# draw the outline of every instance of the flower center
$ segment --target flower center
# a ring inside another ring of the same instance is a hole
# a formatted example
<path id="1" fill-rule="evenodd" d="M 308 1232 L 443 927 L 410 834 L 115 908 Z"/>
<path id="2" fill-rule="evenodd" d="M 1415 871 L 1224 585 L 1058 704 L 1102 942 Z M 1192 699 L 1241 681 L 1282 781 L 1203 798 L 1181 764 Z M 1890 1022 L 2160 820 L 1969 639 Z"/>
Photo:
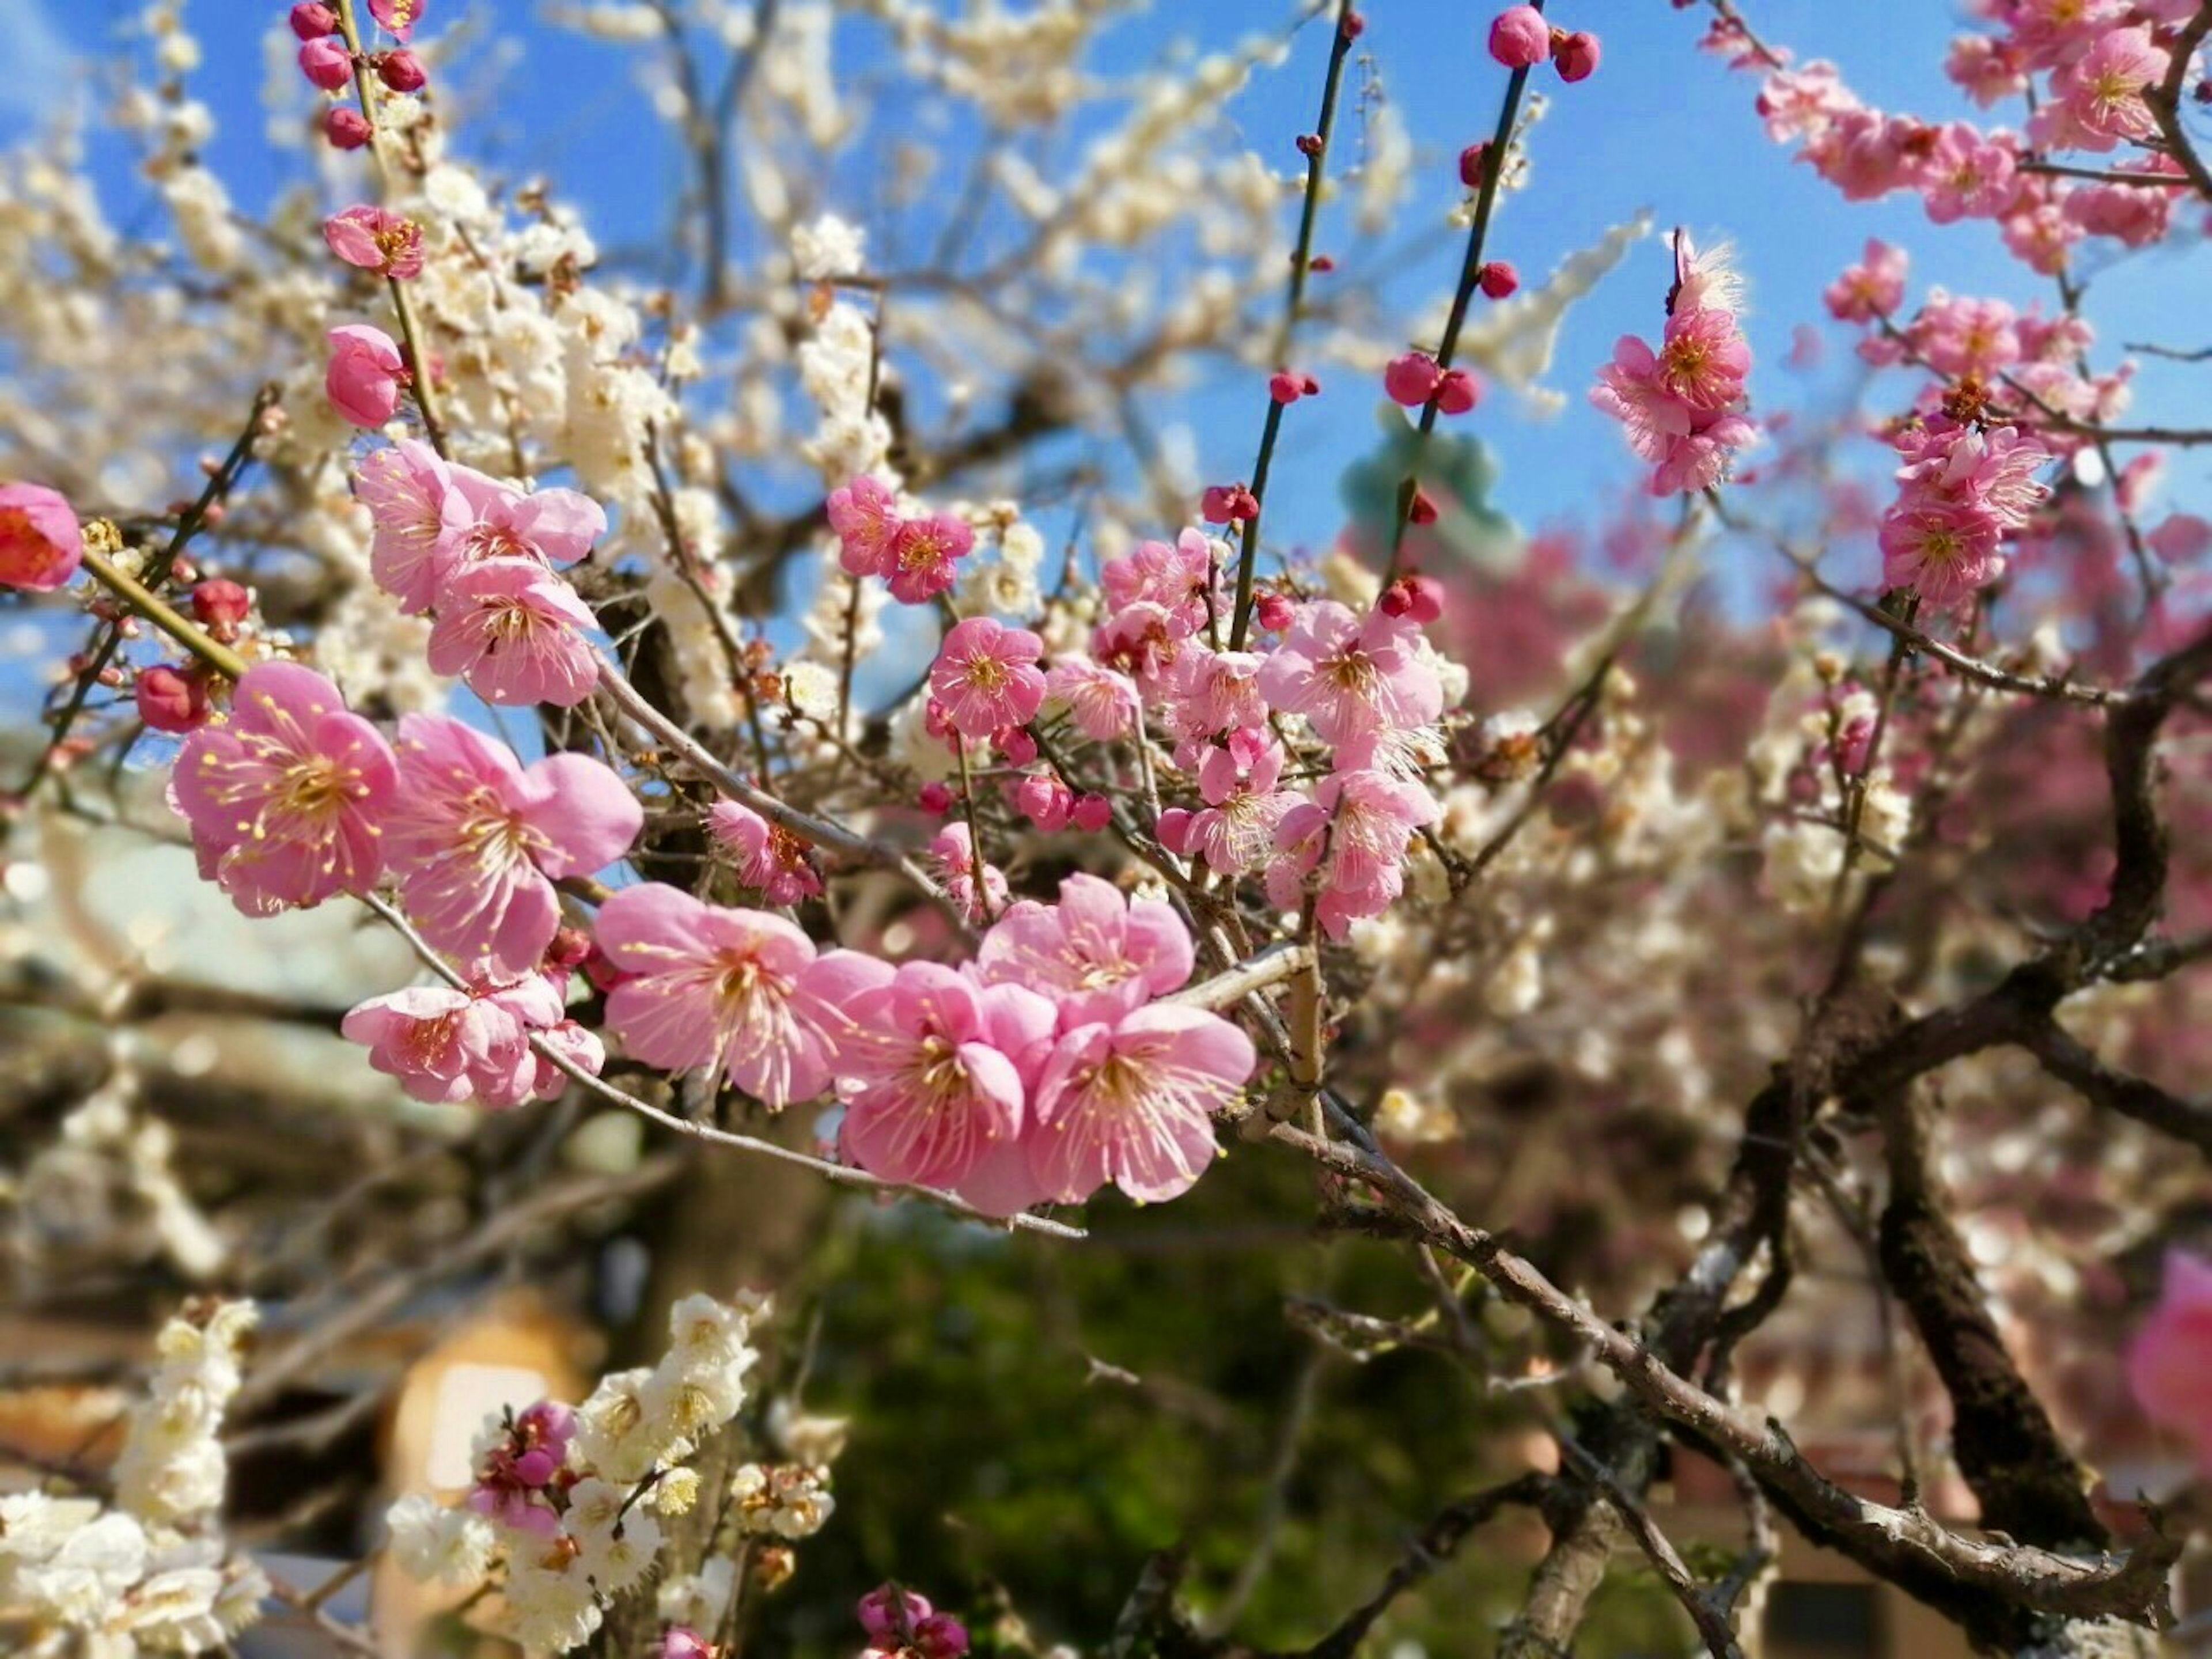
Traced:
<path id="1" fill-rule="evenodd" d="M 998 691 L 1006 684 L 1010 677 L 1005 665 L 995 658 L 979 655 L 969 659 L 965 666 L 964 677 L 968 684 L 975 690 L 988 693 Z"/>
<path id="2" fill-rule="evenodd" d="M 317 755 L 296 762 L 283 771 L 274 804 L 281 811 L 309 818 L 319 818 L 333 815 L 344 806 L 349 797 L 349 781 L 352 775 L 330 757 Z"/>

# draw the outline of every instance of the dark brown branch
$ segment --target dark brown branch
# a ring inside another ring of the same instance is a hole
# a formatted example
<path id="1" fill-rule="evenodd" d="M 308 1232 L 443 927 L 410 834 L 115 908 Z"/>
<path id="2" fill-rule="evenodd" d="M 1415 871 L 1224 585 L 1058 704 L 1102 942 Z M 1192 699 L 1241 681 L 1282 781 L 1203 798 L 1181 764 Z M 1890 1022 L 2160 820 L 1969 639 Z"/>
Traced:
<path id="1" fill-rule="evenodd" d="M 2184 1099 L 2145 1079 L 2109 1066 L 2094 1052 L 2052 1020 L 2031 1028 L 2021 1042 L 2051 1076 L 2064 1083 L 2093 1104 L 2130 1118 L 2191 1145 L 2212 1158 L 2212 1107 Z"/>

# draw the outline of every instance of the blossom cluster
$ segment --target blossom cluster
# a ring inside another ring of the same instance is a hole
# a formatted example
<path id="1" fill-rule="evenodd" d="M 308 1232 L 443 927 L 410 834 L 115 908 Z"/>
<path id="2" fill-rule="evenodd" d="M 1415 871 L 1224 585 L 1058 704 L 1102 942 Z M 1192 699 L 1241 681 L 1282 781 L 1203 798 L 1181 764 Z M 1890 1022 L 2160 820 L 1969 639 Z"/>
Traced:
<path id="1" fill-rule="evenodd" d="M 592 1638 L 613 1601 L 639 1588 L 665 1566 L 664 1520 L 690 1513 L 704 1498 L 715 1514 L 721 1498 L 704 1492 L 696 1454 L 738 1416 L 747 1401 L 746 1378 L 757 1359 L 750 1336 L 769 1304 L 750 1296 L 728 1303 L 693 1294 L 671 1308 L 669 1348 L 657 1364 L 606 1376 L 579 1407 L 546 1401 L 490 1415 L 474 1443 L 475 1481 L 457 1504 L 417 1492 L 399 1498 L 387 1513 L 392 1556 L 410 1578 L 467 1589 L 495 1584 L 503 1604 L 501 1628 L 532 1650 L 568 1651 Z M 785 1540 L 805 1536 L 826 1520 L 832 1508 L 822 1469 L 808 1471 L 816 1490 L 800 1518 L 777 1529 Z M 743 1504 L 750 1467 L 739 1471 L 730 1496 Z"/>
<path id="2" fill-rule="evenodd" d="M 1676 233 L 1676 277 L 1668 297 L 1666 320 L 1657 350 L 1637 336 L 1623 336 L 1589 395 L 1592 404 L 1620 421 L 1634 453 L 1654 465 L 1647 488 L 1655 496 L 1705 490 L 1725 477 L 1735 453 L 1753 441 L 1755 428 L 1744 411 L 1751 354 L 1738 322 L 1739 288 L 1724 248 L 1697 252 L 1685 234 Z"/>
<path id="3" fill-rule="evenodd" d="M 207 1304 L 167 1322 L 159 1337 L 159 1362 L 146 1399 L 132 1408 L 113 1474 L 113 1502 L 33 1491 L 0 1497 L 0 1633 L 13 1630 L 27 1656 L 58 1656 L 88 1644 L 102 1654 L 223 1652 L 259 1615 L 270 1582 L 252 1561 L 228 1551 L 218 1528 L 228 1468 L 219 1434 L 226 1408 L 240 1388 L 243 1346 L 258 1316 L 252 1303 Z"/>

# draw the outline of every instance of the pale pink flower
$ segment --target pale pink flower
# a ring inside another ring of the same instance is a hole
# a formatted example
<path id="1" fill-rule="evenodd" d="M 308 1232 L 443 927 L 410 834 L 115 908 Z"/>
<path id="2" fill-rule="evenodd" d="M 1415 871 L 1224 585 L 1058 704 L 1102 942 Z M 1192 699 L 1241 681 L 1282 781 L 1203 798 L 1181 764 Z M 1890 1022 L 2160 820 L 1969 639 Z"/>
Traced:
<path id="1" fill-rule="evenodd" d="M 2148 27 L 2102 29 L 2086 53 L 2053 76 L 2052 89 L 2058 100 L 2039 112 L 2029 130 L 2039 143 L 2106 152 L 2121 142 L 2147 139 L 2156 131 L 2158 124 L 2143 94 L 2163 81 L 2171 56 L 2154 44 Z"/>
<path id="2" fill-rule="evenodd" d="M 1814 136 L 1826 130 L 1842 114 L 1862 107 L 1856 97 L 1843 84 L 1834 64 L 1820 59 L 1796 70 L 1780 70 L 1767 77 L 1754 103 L 1770 139 L 1778 143 Z"/>
<path id="3" fill-rule="evenodd" d="M 2016 195 L 2013 205 L 1998 222 L 2002 239 L 2009 252 L 2038 274 L 2054 276 L 2064 270 L 2069 249 L 2083 236 L 2083 228 L 2066 212 L 2063 203 L 2049 196 L 2039 197 L 2025 189 Z"/>
<path id="4" fill-rule="evenodd" d="M 1158 605 L 1194 631 L 1227 607 L 1211 540 L 1200 531 L 1186 529 L 1173 544 L 1154 540 L 1141 543 L 1127 555 L 1103 562 L 1100 578 L 1111 612 L 1120 612 L 1140 603 Z"/>
<path id="5" fill-rule="evenodd" d="M 2015 308 L 2002 301 L 1951 297 L 1939 291 L 1932 295 L 1911 329 L 1916 345 L 1936 372 L 1955 379 L 1971 374 L 1988 380 L 2021 359 L 2021 352 Z"/>
<path id="6" fill-rule="evenodd" d="M 399 790 L 385 821 L 387 860 L 398 879 L 403 902 L 428 941 L 463 960 L 488 959 L 507 975 L 534 971 L 561 924 L 556 880 L 596 872 L 623 857 L 642 827 L 642 809 L 617 775 L 586 755 L 558 753 L 524 768 L 507 746 L 447 716 L 416 714 L 403 718 L 398 733 Z"/>
<path id="7" fill-rule="evenodd" d="M 805 843 L 741 803 L 727 799 L 717 801 L 708 813 L 708 828 L 715 841 L 733 855 L 738 866 L 738 879 L 747 886 L 759 890 L 771 904 L 791 905 L 823 892 L 823 882 L 809 861 Z"/>
<path id="8" fill-rule="evenodd" d="M 1752 356 L 1731 312 L 1705 307 L 1689 307 L 1678 304 L 1665 323 L 1662 346 L 1656 358 L 1652 374 L 1660 390 L 1695 414 L 1716 413 L 1735 404 L 1742 396 Z"/>
<path id="9" fill-rule="evenodd" d="M 2057 70 L 2081 58 L 2099 39 L 2116 29 L 2128 13 L 2128 0 L 2014 0 L 2005 18 L 2012 47 L 2021 55 L 2027 67 L 2036 70 Z"/>
<path id="10" fill-rule="evenodd" d="M 1917 169 L 1916 149 L 1925 129 L 1909 118 L 1888 116 L 1873 109 L 1856 108 L 1838 112 L 1829 124 L 1812 135 L 1800 156 L 1850 201 L 1869 201 L 1912 183 Z"/>
<path id="11" fill-rule="evenodd" d="M 1376 769 L 1335 772 L 1320 782 L 1312 801 L 1294 805 L 1283 816 L 1274 836 L 1282 857 L 1269 866 L 1267 878 L 1270 901 L 1284 909 L 1298 908 L 1310 875 L 1318 871 L 1316 917 L 1331 939 L 1342 939 L 1352 921 L 1382 913 L 1403 890 L 1405 861 L 1413 835 L 1440 816 L 1438 805 L 1427 788 Z"/>
<path id="12" fill-rule="evenodd" d="M 616 891 L 599 908 L 595 933 L 599 947 L 616 968 L 629 975 L 607 995 L 607 1024 L 634 1059 L 677 1072 L 712 1068 L 773 1109 L 820 1095 L 830 1082 L 832 1048 L 852 1030 L 848 1010 L 860 993 L 889 979 L 890 965 L 842 950 L 817 957 L 815 945 L 799 927 L 769 913 L 710 906 L 672 887 L 648 883 Z"/>
<path id="13" fill-rule="evenodd" d="M 82 559 L 82 535 L 79 522 L 67 499 L 49 488 L 30 483 L 0 484 L 0 587 L 36 592 L 53 591 L 67 584 L 75 576 Z"/>
<path id="14" fill-rule="evenodd" d="M 1269 707 L 1260 689 L 1259 677 L 1266 659 L 1259 653 L 1215 651 L 1194 644 L 1182 653 L 1168 683 L 1164 710 L 1167 730 L 1179 740 L 1178 764 L 1188 764 L 1202 741 L 1223 738 L 1230 732 L 1265 726 Z"/>
<path id="15" fill-rule="evenodd" d="M 1964 217 L 1995 217 L 2005 210 L 2014 195 L 2018 156 L 2005 135 L 1984 135 L 1966 122 L 1952 122 L 1940 129 L 1923 166 L 1921 189 L 1927 216 L 1935 223 L 1949 223 Z"/>
<path id="16" fill-rule="evenodd" d="M 1921 497 L 1893 509 L 1883 520 L 1879 539 L 1883 559 L 1883 583 L 1887 588 L 1912 588 L 1929 605 L 1947 609 L 1959 605 L 1994 579 L 2000 567 L 1998 549 L 2002 529 L 1994 516 L 1978 506 L 1948 503 L 1933 497 Z"/>
<path id="17" fill-rule="evenodd" d="M 398 408 L 401 386 L 409 376 L 398 343 L 382 331 L 368 325 L 349 325 L 330 330 L 326 337 L 331 351 L 326 372 L 325 390 L 332 406 L 346 421 L 363 428 L 378 428 L 390 422 Z"/>
<path id="18" fill-rule="evenodd" d="M 1894 312 L 1901 303 L 1909 261 L 1905 251 L 1870 237 L 1865 245 L 1861 263 L 1848 268 L 1824 291 L 1823 299 L 1831 314 L 1838 320 L 1863 323 Z"/>
<path id="19" fill-rule="evenodd" d="M 369 11 L 378 24 L 402 43 L 409 40 L 427 7 L 427 0 L 368 0 Z"/>
<path id="20" fill-rule="evenodd" d="M 891 538 L 884 572 L 893 597 L 907 604 L 924 604 L 950 587 L 957 577 L 957 562 L 972 550 L 975 532 L 967 520 L 945 512 L 902 521 Z"/>
<path id="21" fill-rule="evenodd" d="M 886 984 L 861 993 L 849 1006 L 850 1029 L 836 1046 L 833 1062 L 839 1075 L 850 1079 L 841 1137 L 853 1163 L 885 1179 L 937 1187 L 952 1186 L 965 1179 L 995 1144 L 1013 1142 L 1024 1125 L 1026 1083 L 1016 1057 L 1042 1049 L 1054 1033 L 1054 1008 L 1041 995 L 1013 985 L 976 986 L 947 966 L 919 961 L 902 965 Z"/>
<path id="22" fill-rule="evenodd" d="M 1699 492 L 1717 483 L 1728 474 L 1736 453 L 1756 441 L 1758 429 L 1747 417 L 1736 413 L 1698 417 L 1690 432 L 1668 438 L 1647 488 L 1654 496 Z"/>
<path id="23" fill-rule="evenodd" d="M 550 1002 L 550 1019 L 526 1020 L 514 997 L 498 998 L 440 986 L 412 988 L 363 1002 L 346 1014 L 340 1027 L 345 1038 L 368 1047 L 372 1068 L 398 1079 L 410 1098 L 444 1104 L 473 1100 L 490 1109 L 501 1109 L 518 1104 L 535 1092 L 538 1062 L 528 1046 L 530 1028 L 558 1020 L 559 1000 L 541 979 L 531 999 Z"/>
<path id="24" fill-rule="evenodd" d="M 358 204 L 329 216 L 323 224 L 325 239 L 331 252 L 343 262 L 393 280 L 406 280 L 419 275 L 424 264 L 421 227 L 410 219 L 375 205 Z"/>
<path id="25" fill-rule="evenodd" d="M 485 702 L 519 706 L 544 702 L 567 708 L 586 700 L 595 684 L 599 660 L 586 635 L 598 622 L 568 584 L 530 559 L 494 559 L 460 571 L 447 583 L 427 650 L 428 665 L 438 673 L 462 678 Z"/>
<path id="26" fill-rule="evenodd" d="M 1179 658 L 1188 647 L 1194 631 L 1185 616 L 1152 601 L 1135 601 L 1093 630 L 1091 654 L 1103 665 L 1130 676 L 1146 697 L 1160 696 Z"/>
<path id="27" fill-rule="evenodd" d="M 1140 1203 L 1171 1200 L 1190 1188 L 1216 1155 L 1211 1115 L 1234 1101 L 1257 1063 L 1253 1043 L 1237 1026 L 1212 1013 L 1169 1005 L 1139 1007 L 1111 1022 L 1080 1025 L 1059 1039 L 1044 1064 L 1031 1099 L 1036 1125 L 1027 1138 L 1031 1170 L 1048 1194 L 1066 1202 L 1080 1201 L 1109 1182 Z"/>
<path id="28" fill-rule="evenodd" d="M 930 842 L 927 851 L 939 878 L 957 908 L 971 925 L 988 921 L 1006 907 L 1009 890 L 1003 872 L 985 861 L 982 866 L 980 888 L 977 881 L 976 861 L 968 824 L 963 822 L 946 824 Z"/>
<path id="29" fill-rule="evenodd" d="M 841 540 L 841 568 L 852 577 L 891 575 L 894 544 L 903 521 L 897 510 L 896 494 L 872 477 L 863 475 L 829 495 L 826 514 L 831 528 Z"/>
<path id="30" fill-rule="evenodd" d="M 1981 430 L 1941 420 L 1899 441 L 1906 464 L 1896 473 L 1907 495 L 1935 495 L 1956 504 L 1973 506 L 1989 513 L 2003 531 L 2021 530 L 2050 492 L 2033 476 L 2052 456 L 2035 437 L 2009 425 Z"/>
<path id="31" fill-rule="evenodd" d="M 551 487 L 526 493 L 467 466 L 452 468 L 453 487 L 469 510 L 471 520 L 455 539 L 456 568 L 495 559 L 518 558 L 534 560 L 552 568 L 583 560 L 606 528 L 605 514 L 597 502 L 575 490 Z"/>
<path id="32" fill-rule="evenodd" d="M 1140 710 L 1137 689 L 1129 678 L 1084 658 L 1071 658 L 1055 664 L 1046 674 L 1047 701 L 1067 708 L 1078 727 L 1096 742 L 1113 741 L 1133 733 Z"/>
<path id="33" fill-rule="evenodd" d="M 1056 904 L 1024 900 L 1010 907 L 981 942 L 975 968 L 986 983 L 1022 985 L 1053 996 L 1063 1028 L 1114 1018 L 1183 986 L 1192 972 L 1195 955 L 1188 930 L 1170 905 L 1158 900 L 1129 900 L 1111 883 L 1082 872 L 1065 877 Z"/>
<path id="34" fill-rule="evenodd" d="M 1256 868 L 1273 850 L 1275 831 L 1282 818 L 1301 799 L 1293 792 L 1277 788 L 1285 757 L 1279 744 L 1266 744 L 1245 771 L 1231 748 L 1212 748 L 1200 763 L 1198 775 L 1204 808 L 1174 817 L 1164 811 L 1159 824 L 1160 839 L 1169 849 L 1189 856 L 1201 856 L 1217 873 L 1234 874 Z"/>
<path id="35" fill-rule="evenodd" d="M 228 720 L 196 731 L 181 748 L 170 784 L 171 802 L 187 820 L 202 870 L 250 915 L 313 905 L 337 892 L 368 892 L 385 866 L 381 823 L 394 802 L 397 771 L 392 751 L 374 726 L 349 712 L 330 680 L 295 664 L 267 661 L 250 668 L 237 684 Z"/>
<path id="36" fill-rule="evenodd" d="M 2028 81 L 2025 56 L 2014 42 L 1982 34 L 1966 34 L 1955 38 L 1945 61 L 1945 73 L 1978 106 L 1985 109 L 2026 89 Z"/>
<path id="37" fill-rule="evenodd" d="M 1373 610 L 1363 619 L 1336 601 L 1322 599 L 1304 605 L 1295 627 L 1261 666 L 1257 689 L 1277 710 L 1304 714 L 1320 738 L 1333 744 L 1379 731 L 1424 725 L 1437 719 L 1443 710 L 1443 687 L 1435 669 L 1419 651 L 1419 628 L 1409 619 Z"/>
<path id="38" fill-rule="evenodd" d="M 1009 628 L 986 616 L 963 620 L 945 636 L 930 672 L 930 684 L 951 727 L 967 737 L 985 738 L 1001 729 L 1025 726 L 1036 714 L 1045 693 L 1045 676 L 1036 665 L 1043 649 L 1040 636 L 1025 629 Z"/>
<path id="39" fill-rule="evenodd" d="M 431 610 L 455 561 L 453 546 L 472 517 L 467 501 L 454 487 L 453 471 L 427 442 L 404 438 L 393 446 L 373 453 L 361 464 L 355 478 L 356 495 L 368 508 L 374 526 L 370 550 L 370 571 L 378 586 L 400 601 L 403 611 L 416 615 Z"/>
<path id="40" fill-rule="evenodd" d="M 2129 1384 L 2139 1407 L 2154 1422 L 2181 1435 L 2191 1444 L 2200 1472 L 2212 1474 L 2212 1261 L 2176 1249 L 2166 1253 L 2160 1301 L 2129 1345 L 2126 1359 Z"/>

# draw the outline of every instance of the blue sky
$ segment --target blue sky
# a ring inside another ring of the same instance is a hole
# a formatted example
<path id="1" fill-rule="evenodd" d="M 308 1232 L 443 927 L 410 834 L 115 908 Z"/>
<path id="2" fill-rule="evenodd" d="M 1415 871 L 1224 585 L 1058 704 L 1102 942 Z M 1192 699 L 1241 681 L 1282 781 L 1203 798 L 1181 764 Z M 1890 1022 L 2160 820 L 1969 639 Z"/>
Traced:
<path id="1" fill-rule="evenodd" d="M 1757 82 L 1693 49 L 1706 14 L 1659 3 L 1554 0 L 1554 17 L 1602 33 L 1605 64 L 1592 81 L 1566 88 L 1541 73 L 1553 110 L 1534 135 L 1534 184 L 1502 215 L 1492 248 L 1532 276 L 1643 208 L 1700 238 L 1733 240 L 1751 285 L 1757 404 L 1832 409 L 1858 382 L 1845 331 L 1829 326 L 1826 366 L 1809 376 L 1784 367 L 1795 325 L 1820 319 L 1819 291 L 1873 234 L 1905 243 L 1916 253 L 1915 279 L 2026 301 L 2050 298 L 2050 285 L 2010 259 L 1987 224 L 1929 227 L 1914 198 L 1850 205 L 1764 137 L 1751 106 Z M 658 235 L 683 173 L 663 131 L 648 119 L 620 52 L 547 27 L 523 4 L 434 0 L 429 21 L 441 30 L 470 10 L 512 58 L 493 108 L 469 111 L 464 143 L 512 171 L 542 173 L 584 210 L 603 246 L 633 246 Z M 1571 404 L 1555 422 L 1533 424 L 1504 397 L 1488 401 L 1470 423 L 1502 459 L 1498 503 L 1526 526 L 1583 518 L 1632 485 L 1636 471 L 1613 426 L 1583 404 L 1582 392 L 1621 331 L 1654 332 L 1668 271 L 1662 241 L 1644 242 L 1567 322 L 1553 375 Z M 1399 264 L 1382 295 L 1407 324 L 1451 282 L 1458 248 L 1440 220 L 1458 193 L 1453 160 L 1461 144 L 1489 131 L 1504 79 L 1480 41 L 1492 7 L 1458 0 L 1376 0 L 1364 40 L 1423 151 L 1419 197 L 1409 218 L 1434 251 Z M 1931 117 L 1968 112 L 1939 72 L 1944 42 L 1963 25 L 1953 9 L 1929 0 L 1748 0 L 1747 11 L 1765 37 L 1808 58 L 1832 57 L 1869 101 Z M 192 88 L 226 121 L 212 160 L 246 201 L 283 175 L 261 136 L 262 31 L 283 27 L 280 0 L 192 0 L 187 13 L 208 52 Z M 21 136 L 39 100 L 73 95 L 64 52 L 93 63 L 137 8 L 120 0 L 0 0 L 0 28 L 12 65 L 0 82 L 0 136 Z M 1270 531 L 1307 542 L 1334 532 L 1337 475 L 1373 441 L 1374 392 L 1346 386 L 1301 409 L 1287 429 Z M 2202 250 L 2130 257 L 2094 275 L 2090 313 L 2101 327 L 2100 366 L 2130 339 L 2201 346 L 2174 297 L 2208 274 Z M 1158 6 L 1113 34 L 1109 63 L 1133 72 L 1186 45 L 1212 50 L 1282 25 L 1289 11 L 1279 0 L 1209 0 Z M 1301 33 L 1289 62 L 1236 99 L 1228 112 L 1252 144 L 1290 165 L 1289 137 L 1310 125 L 1327 40 L 1318 25 Z M 1248 467 L 1260 409 L 1256 386 L 1201 386 L 1159 416 L 1193 424 L 1210 475 L 1233 477 Z M 2147 362 L 2138 382 L 2140 415 L 2170 411 L 2197 370 Z M 2201 500 L 2207 462 L 2203 451 L 2179 461 L 2174 485 Z M 1908 395 L 1902 378 L 1887 383 L 1889 402 Z M 848 60 L 858 76 L 869 67 L 865 46 Z"/>

